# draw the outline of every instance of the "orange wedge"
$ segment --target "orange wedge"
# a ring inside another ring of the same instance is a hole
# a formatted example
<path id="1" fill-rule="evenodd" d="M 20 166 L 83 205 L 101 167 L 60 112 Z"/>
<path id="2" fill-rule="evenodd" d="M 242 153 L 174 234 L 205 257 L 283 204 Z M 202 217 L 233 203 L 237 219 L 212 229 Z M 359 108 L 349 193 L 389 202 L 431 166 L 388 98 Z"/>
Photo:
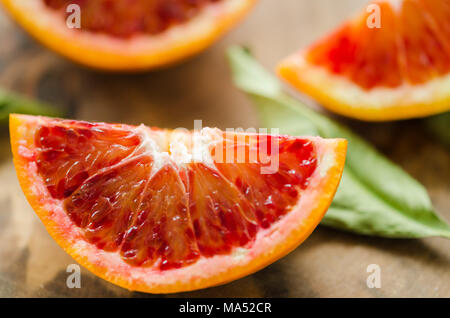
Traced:
<path id="1" fill-rule="evenodd" d="M 385 0 L 372 2 L 362 14 L 347 22 L 330 35 L 320 40 L 309 48 L 293 55 L 281 62 L 278 68 L 279 75 L 301 91 L 314 98 L 328 109 L 342 115 L 368 121 L 382 121 L 422 117 L 450 110 L 450 0 Z"/>
<path id="2" fill-rule="evenodd" d="M 93 68 L 115 71 L 136 71 L 157 68 L 183 60 L 204 50 L 242 19 L 257 1 L 255 0 L 139 0 L 134 1 L 114 0 L 92 0 L 88 1 L 72 0 L 0 0 L 16 21 L 27 31 L 42 43 L 56 52 L 74 61 Z M 77 5 L 79 10 L 72 6 Z"/>
<path id="3" fill-rule="evenodd" d="M 225 283 L 255 272 L 287 254 L 305 240 L 319 223 L 329 207 L 342 175 L 347 143 L 341 139 L 324 139 L 317 137 L 294 137 L 222 132 L 217 129 L 206 128 L 196 132 L 164 130 L 115 124 L 95 123 L 21 115 L 10 115 L 11 144 L 18 177 L 25 195 L 51 235 L 76 261 L 104 279 L 127 289 L 153 293 L 167 293 L 193 290 Z"/>

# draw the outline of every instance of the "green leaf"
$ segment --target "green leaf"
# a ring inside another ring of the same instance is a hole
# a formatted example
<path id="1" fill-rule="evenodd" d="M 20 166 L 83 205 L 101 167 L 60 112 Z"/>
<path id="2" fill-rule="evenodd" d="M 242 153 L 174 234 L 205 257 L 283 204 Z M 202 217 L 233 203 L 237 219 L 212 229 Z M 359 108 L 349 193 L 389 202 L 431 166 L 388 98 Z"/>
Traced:
<path id="1" fill-rule="evenodd" d="M 292 135 L 317 135 L 326 138 L 344 138 L 348 140 L 348 153 L 342 181 L 331 206 L 321 224 L 361 234 L 397 238 L 416 238 L 432 236 L 440 236 L 450 238 L 450 227 L 436 215 L 428 195 L 424 187 L 396 165 L 387 159 L 360 137 L 342 125 L 310 109 L 297 100 L 284 93 L 280 82 L 253 59 L 251 55 L 240 47 L 232 47 L 227 51 L 235 85 L 248 94 L 256 104 L 263 125 L 268 128 L 279 128 L 281 133 Z"/>
<path id="2" fill-rule="evenodd" d="M 36 101 L 20 96 L 16 94 L 0 90 L 0 125 L 5 125 L 8 123 L 9 113 L 18 113 L 35 115 L 56 116 L 62 116 L 63 112 L 45 103 Z"/>

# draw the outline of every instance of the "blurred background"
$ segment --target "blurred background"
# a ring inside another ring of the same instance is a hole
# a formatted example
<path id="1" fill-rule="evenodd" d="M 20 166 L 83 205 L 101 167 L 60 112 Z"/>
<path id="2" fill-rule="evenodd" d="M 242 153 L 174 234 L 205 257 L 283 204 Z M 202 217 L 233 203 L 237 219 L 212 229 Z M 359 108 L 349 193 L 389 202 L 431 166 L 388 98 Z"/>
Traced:
<path id="1" fill-rule="evenodd" d="M 317 39 L 368 3 L 363 0 L 262 0 L 243 23 L 206 51 L 184 63 L 167 69 L 134 75 L 112 74 L 93 71 L 71 63 L 39 45 L 27 35 L 0 9 L 0 87 L 51 103 L 69 111 L 69 116 L 77 119 L 147 125 L 171 128 L 182 127 L 193 128 L 194 119 L 202 119 L 205 126 L 248 128 L 258 126 L 258 121 L 251 102 L 232 85 L 230 72 L 225 57 L 225 51 L 231 44 L 242 44 L 249 47 L 257 58 L 270 71 L 280 59 Z M 450 241 L 440 238 L 409 240 L 393 240 L 360 236 L 323 227 L 319 227 L 306 242 L 286 257 L 255 274 L 223 286 L 175 296 L 202 297 L 445 297 L 450 297 Z M 82 269 L 81 289 L 66 288 L 66 266 L 74 262 L 51 238 L 27 202 L 19 186 L 11 158 L 6 126 L 0 136 L 0 297 L 115 297 L 153 297 L 149 295 L 129 292 L 100 279 Z M 425 120 L 413 120 L 390 123 L 365 123 L 335 117 L 369 140 L 384 154 L 402 167 L 426 187 L 437 211 L 446 221 L 450 223 L 450 151 L 426 129 Z M 382 289 L 369 289 L 366 284 L 368 264 L 380 264 L 382 272 Z M 312 107 L 318 107 L 310 100 L 304 99 Z"/>

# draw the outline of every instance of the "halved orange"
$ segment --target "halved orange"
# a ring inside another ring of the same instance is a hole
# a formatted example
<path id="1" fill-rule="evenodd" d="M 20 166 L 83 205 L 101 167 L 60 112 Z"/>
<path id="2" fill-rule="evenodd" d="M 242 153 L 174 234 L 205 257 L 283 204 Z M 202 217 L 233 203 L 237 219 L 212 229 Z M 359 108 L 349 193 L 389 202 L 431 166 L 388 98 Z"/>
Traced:
<path id="1" fill-rule="evenodd" d="M 344 24 L 333 33 L 307 49 L 295 54 L 281 62 L 278 68 L 279 74 L 301 91 L 313 97 L 331 111 L 347 116 L 363 120 L 378 121 L 402 119 L 425 116 L 450 110 L 450 0 L 375 0 L 367 11 Z"/>
<path id="2" fill-rule="evenodd" d="M 244 17 L 257 0 L 135 0 L 131 1 L 117 0 L 92 0 L 88 1 L 74 0 L 0 0 L 15 19 L 24 29 L 49 48 L 76 62 L 95 68 L 117 71 L 144 70 L 172 64 L 200 52 L 209 46 Z M 78 12 L 72 5 L 79 5 L 80 19 L 76 20 L 74 15 Z M 76 21 L 81 21 L 80 29 L 76 28 Z"/>
<path id="3" fill-rule="evenodd" d="M 223 132 L 217 129 L 205 128 L 197 132 L 164 130 L 139 126 L 87 122 L 21 115 L 10 115 L 11 144 L 18 177 L 25 195 L 53 238 L 79 263 L 106 280 L 128 289 L 154 293 L 166 293 L 193 290 L 225 283 L 256 271 L 284 256 L 306 239 L 318 224 L 329 207 L 340 180 L 344 165 L 347 142 L 342 139 L 322 139 L 318 137 L 297 137 Z"/>

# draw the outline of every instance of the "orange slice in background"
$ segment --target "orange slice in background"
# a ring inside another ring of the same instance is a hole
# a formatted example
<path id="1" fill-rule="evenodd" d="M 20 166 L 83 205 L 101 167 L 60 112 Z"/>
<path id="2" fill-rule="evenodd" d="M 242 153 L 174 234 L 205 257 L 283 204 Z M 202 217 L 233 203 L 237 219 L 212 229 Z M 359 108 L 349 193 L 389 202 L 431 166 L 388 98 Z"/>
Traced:
<path id="1" fill-rule="evenodd" d="M 171 64 L 191 56 L 205 49 L 243 18 L 256 2 L 256 0 L 139 0 L 132 1 L 116 0 L 91 0 L 87 1 L 75 0 L 0 0 L 16 21 L 28 32 L 42 43 L 56 52 L 76 62 L 95 68 L 114 71 L 127 71 L 151 69 Z M 68 5 L 79 5 L 80 19 L 75 20 L 73 14 L 78 12 Z M 81 22 L 80 29 L 75 28 L 77 21 Z"/>
<path id="2" fill-rule="evenodd" d="M 128 289 L 154 293 L 165 293 L 194 290 L 225 283 L 257 271 L 290 252 L 308 237 L 323 217 L 333 198 L 343 171 L 347 142 L 342 139 L 323 139 L 319 137 L 297 137 L 234 133 L 225 133 L 217 129 L 206 128 L 196 132 L 165 130 L 116 124 L 94 123 L 21 115 L 10 115 L 11 144 L 18 177 L 23 190 L 29 202 L 57 243 L 79 263 L 106 280 Z"/>
<path id="3" fill-rule="evenodd" d="M 426 116 L 450 110 L 450 0 L 386 0 L 373 2 L 364 13 L 347 22 L 330 35 L 320 40 L 309 48 L 293 55 L 281 62 L 278 69 L 280 75 L 299 90 L 311 96 L 330 110 L 342 115 L 368 121 L 384 121 Z M 376 12 L 375 5 L 379 10 L 380 28 L 377 28 Z"/>

